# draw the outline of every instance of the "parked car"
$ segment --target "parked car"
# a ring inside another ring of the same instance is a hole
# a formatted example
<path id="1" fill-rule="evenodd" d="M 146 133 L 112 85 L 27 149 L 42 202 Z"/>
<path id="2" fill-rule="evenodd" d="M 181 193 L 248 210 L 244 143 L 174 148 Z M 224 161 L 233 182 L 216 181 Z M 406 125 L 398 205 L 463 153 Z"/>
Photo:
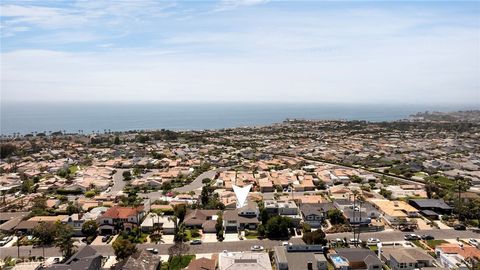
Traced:
<path id="1" fill-rule="evenodd" d="M 367 241 L 367 245 L 375 245 L 381 242 L 380 241 L 378 238 L 369 238 Z"/>
<path id="2" fill-rule="evenodd" d="M 362 240 L 358 239 L 355 239 L 353 238 L 349 240 L 349 244 L 362 244 Z"/>
<path id="3" fill-rule="evenodd" d="M 145 250 L 153 254 L 158 254 L 158 249 L 152 248 L 148 248 Z"/>
<path id="4" fill-rule="evenodd" d="M 293 244 L 288 242 L 284 241 L 286 242 L 282 242 L 282 246 L 290 246 Z"/>
<path id="5" fill-rule="evenodd" d="M 264 249 L 264 247 L 262 246 L 256 245 L 251 247 L 251 251 L 263 251 Z"/>
<path id="6" fill-rule="evenodd" d="M 405 240 L 420 240 L 420 237 L 418 235 L 414 234 L 406 234 L 404 237 Z"/>
<path id="7" fill-rule="evenodd" d="M 102 242 L 106 242 L 110 239 L 110 235 L 106 235 L 102 237 Z"/>
<path id="8" fill-rule="evenodd" d="M 468 240 L 468 243 L 473 246 L 479 248 L 480 248 L 480 242 L 477 240 L 472 238 Z"/>
<path id="9" fill-rule="evenodd" d="M 198 239 L 194 239 L 196 240 L 193 240 L 189 243 L 192 245 L 198 245 L 202 244 L 202 241 Z"/>
<path id="10" fill-rule="evenodd" d="M 337 238 L 331 241 L 337 244 L 344 244 L 345 243 L 343 239 L 339 238 Z"/>
<path id="11" fill-rule="evenodd" d="M 434 240 L 435 238 L 434 237 L 430 235 L 425 234 L 421 236 L 421 239 L 424 240 Z"/>
<path id="12" fill-rule="evenodd" d="M 0 246 L 4 246 L 5 245 L 13 239 L 13 237 L 11 236 L 6 236 L 8 237 L 3 237 L 0 241 Z"/>
<path id="13" fill-rule="evenodd" d="M 454 224 L 454 229 L 457 230 L 466 230 L 466 226 L 462 224 L 456 224 L 455 226 Z"/>

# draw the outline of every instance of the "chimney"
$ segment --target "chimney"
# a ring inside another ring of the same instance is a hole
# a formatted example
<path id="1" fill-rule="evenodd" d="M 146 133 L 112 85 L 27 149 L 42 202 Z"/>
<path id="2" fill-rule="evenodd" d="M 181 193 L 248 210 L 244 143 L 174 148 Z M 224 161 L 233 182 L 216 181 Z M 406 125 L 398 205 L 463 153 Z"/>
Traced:
<path id="1" fill-rule="evenodd" d="M 308 261 L 307 264 L 307 270 L 313 270 L 313 263 L 310 261 Z"/>

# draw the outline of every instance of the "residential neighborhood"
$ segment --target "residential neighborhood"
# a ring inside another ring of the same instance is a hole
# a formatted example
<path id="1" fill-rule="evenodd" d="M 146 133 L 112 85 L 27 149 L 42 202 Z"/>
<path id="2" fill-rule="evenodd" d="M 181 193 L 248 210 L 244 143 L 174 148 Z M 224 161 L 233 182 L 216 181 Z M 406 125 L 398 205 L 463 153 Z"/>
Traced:
<path id="1" fill-rule="evenodd" d="M 378 123 L 358 121 L 323 121 L 289 120 L 269 126 L 197 131 L 142 131 L 81 134 L 31 134 L 13 137 L 2 137 L 0 228 L 0 253 L 2 269 L 272 269 L 308 270 L 387 269 L 479 269 L 480 247 L 480 127 L 478 123 L 432 122 L 416 118 L 410 121 Z"/>

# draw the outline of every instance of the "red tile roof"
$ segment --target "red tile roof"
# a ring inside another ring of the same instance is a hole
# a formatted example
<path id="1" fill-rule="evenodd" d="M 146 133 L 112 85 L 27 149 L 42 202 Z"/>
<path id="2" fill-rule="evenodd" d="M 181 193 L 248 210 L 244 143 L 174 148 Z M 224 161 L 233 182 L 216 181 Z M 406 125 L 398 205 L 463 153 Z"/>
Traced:
<path id="1" fill-rule="evenodd" d="M 143 208 L 142 206 L 136 208 L 134 207 L 128 207 L 114 206 L 110 208 L 103 214 L 103 217 L 112 218 L 120 218 L 125 219 L 129 217 L 130 216 L 134 216 L 138 214 Z"/>

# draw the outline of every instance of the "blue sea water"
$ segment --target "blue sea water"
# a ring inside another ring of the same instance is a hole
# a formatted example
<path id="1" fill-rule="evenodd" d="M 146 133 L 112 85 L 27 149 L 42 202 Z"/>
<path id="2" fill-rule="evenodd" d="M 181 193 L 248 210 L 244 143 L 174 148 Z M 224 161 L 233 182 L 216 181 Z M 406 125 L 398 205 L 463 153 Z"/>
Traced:
<path id="1" fill-rule="evenodd" d="M 34 103 L 2 102 L 1 106 L 0 133 L 6 135 L 16 132 L 23 134 L 35 132 L 66 130 L 68 132 L 77 132 L 81 130 L 86 133 L 108 130 L 117 131 L 148 129 L 195 130 L 227 128 L 232 127 L 266 125 L 282 121 L 288 118 L 361 120 L 374 121 L 389 121 L 403 119 L 416 112 L 431 111 L 452 111 L 466 109 L 475 109 L 470 106 L 452 105 L 439 105 L 435 106 L 415 105 L 357 104 L 311 103 L 170 103 Z"/>

